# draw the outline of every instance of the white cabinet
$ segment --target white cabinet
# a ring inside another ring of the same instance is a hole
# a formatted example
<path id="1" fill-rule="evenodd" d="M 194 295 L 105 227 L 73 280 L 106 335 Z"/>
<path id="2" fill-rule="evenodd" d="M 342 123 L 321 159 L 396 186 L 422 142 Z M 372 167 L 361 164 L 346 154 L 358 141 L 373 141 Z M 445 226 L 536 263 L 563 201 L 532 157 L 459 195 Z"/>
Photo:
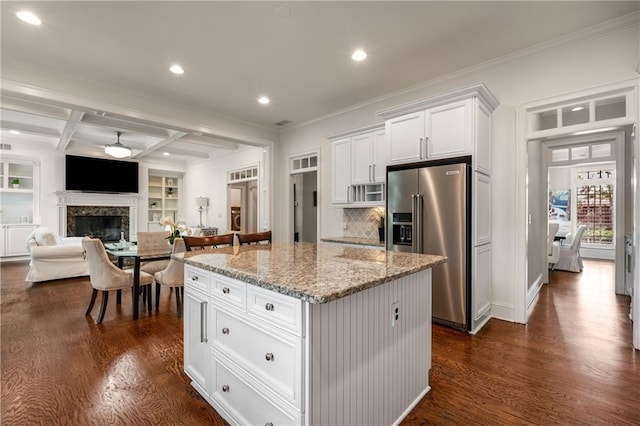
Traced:
<path id="1" fill-rule="evenodd" d="M 27 248 L 27 237 L 33 232 L 37 225 L 29 224 L 13 224 L 11 225 L 2 225 L 4 237 L 3 240 L 3 256 L 9 257 L 10 256 L 22 256 L 29 255 L 29 252 Z"/>
<path id="2" fill-rule="evenodd" d="M 485 244 L 474 248 L 473 259 L 473 289 L 472 293 L 473 307 L 473 322 L 472 331 L 477 331 L 484 323 L 488 319 L 488 315 L 490 314 L 492 294 L 491 281 L 492 277 L 491 260 L 491 244 Z"/>
<path id="3" fill-rule="evenodd" d="M 38 223 L 40 220 L 39 186 L 40 164 L 31 160 L 13 159 L 5 157 L 0 163 L 0 223 L 4 224 L 29 223 Z"/>
<path id="4" fill-rule="evenodd" d="M 388 164 L 394 164 L 407 163 L 424 159 L 423 148 L 425 133 L 424 122 L 424 112 L 420 111 L 388 119 L 385 124 L 385 132 L 387 140 L 388 160 Z"/>
<path id="5" fill-rule="evenodd" d="M 208 274 L 204 271 L 185 265 L 184 321 L 184 371 L 193 380 L 192 384 L 204 397 L 208 397 L 210 358 L 210 338 L 211 330 L 210 313 L 211 307 L 208 295 L 201 290 L 208 289 Z"/>
<path id="6" fill-rule="evenodd" d="M 465 156 L 472 156 L 473 168 L 489 175 L 491 171 L 491 114 L 498 104 L 497 100 L 482 83 L 432 97 L 380 111 L 378 115 L 382 116 L 385 120 L 388 156 L 388 164 L 400 164 Z"/>
<path id="7" fill-rule="evenodd" d="M 228 423 L 241 425 L 284 424 L 289 425 L 312 424 L 398 424 L 429 389 L 429 371 L 431 364 L 431 269 L 424 270 L 327 303 L 314 304 L 185 264 L 185 306 L 184 319 L 185 371 L 193 380 L 192 384 Z M 388 316 L 379 307 L 393 304 L 401 308 L 401 320 L 390 325 Z M 208 312 L 212 315 L 207 323 L 201 312 Z M 210 309 L 202 308 L 202 301 L 209 301 Z M 208 365 L 204 365 L 202 356 L 208 354 Z M 385 406 L 385 411 L 367 408 Z M 344 416 L 343 421 L 335 417 L 334 413 Z M 203 331 L 203 321 L 209 328 Z"/>
<path id="8" fill-rule="evenodd" d="M 378 113 L 385 121 L 389 157 L 388 164 L 399 164 L 471 156 L 473 173 L 472 190 L 472 230 L 473 234 L 472 255 L 471 299 L 472 311 L 472 331 L 475 331 L 484 324 L 491 314 L 492 277 L 491 272 L 491 158 L 492 131 L 491 120 L 493 110 L 497 107 L 498 101 L 483 84 L 476 84 L 411 103 L 389 108 Z"/>
<path id="9" fill-rule="evenodd" d="M 352 184 L 364 184 L 380 182 L 384 182 L 386 177 L 386 155 L 387 155 L 383 129 L 375 131 L 357 135 L 351 137 L 351 160 Z"/>
<path id="10" fill-rule="evenodd" d="M 334 204 L 343 204 L 351 202 L 349 196 L 351 183 L 350 142 L 349 137 L 332 141 L 332 190 L 332 200 Z"/>
<path id="11" fill-rule="evenodd" d="M 434 159 L 449 158 L 473 154 L 474 136 L 473 132 L 472 105 L 475 101 L 474 99 L 468 99 L 456 102 L 432 108 L 425 111 L 425 157 L 430 160 Z"/>
<path id="12" fill-rule="evenodd" d="M 451 103 L 408 114 L 387 120 L 386 129 L 390 165 L 415 161 L 449 158 L 473 154 L 474 138 L 472 108 L 474 99 L 465 100 Z"/>
<path id="13" fill-rule="evenodd" d="M 474 245 L 477 246 L 491 242 L 491 181 L 489 176 L 481 172 L 473 172 L 474 177 L 473 188 L 473 217 Z"/>
<path id="14" fill-rule="evenodd" d="M 387 153 L 384 127 L 380 125 L 373 125 L 341 133 L 329 137 L 332 143 L 333 204 L 347 204 L 351 207 L 361 207 L 380 206 L 384 205 L 384 187 L 386 176 L 386 162 Z"/>
<path id="15" fill-rule="evenodd" d="M 181 215 L 180 212 L 181 178 L 174 175 L 154 175 L 150 173 L 148 184 L 148 230 L 155 231 L 164 229 L 159 222 L 164 217 L 171 217 L 177 223 Z"/>

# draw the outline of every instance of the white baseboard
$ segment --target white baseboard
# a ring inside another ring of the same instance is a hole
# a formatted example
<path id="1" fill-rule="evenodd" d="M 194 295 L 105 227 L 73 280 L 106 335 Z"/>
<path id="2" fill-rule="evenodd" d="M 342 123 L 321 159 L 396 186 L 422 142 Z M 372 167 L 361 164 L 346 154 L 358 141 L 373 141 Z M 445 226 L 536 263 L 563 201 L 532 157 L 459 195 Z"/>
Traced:
<path id="1" fill-rule="evenodd" d="M 526 306 L 528 310 L 530 306 L 533 301 L 538 294 L 543 284 L 542 279 L 542 275 L 539 275 L 536 279 L 532 286 L 528 289 L 527 294 L 527 301 Z"/>
<path id="2" fill-rule="evenodd" d="M 503 320 L 511 322 L 518 322 L 514 319 L 516 318 L 516 310 L 514 305 L 510 305 L 501 303 L 497 303 L 493 302 L 491 310 L 491 316 L 494 318 Z"/>

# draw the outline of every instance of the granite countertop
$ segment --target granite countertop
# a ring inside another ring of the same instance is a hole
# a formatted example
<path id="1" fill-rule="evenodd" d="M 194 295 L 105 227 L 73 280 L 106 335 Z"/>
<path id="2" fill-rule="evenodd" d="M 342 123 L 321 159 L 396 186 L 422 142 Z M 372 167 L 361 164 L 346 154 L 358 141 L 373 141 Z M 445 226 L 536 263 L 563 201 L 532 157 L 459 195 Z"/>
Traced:
<path id="1" fill-rule="evenodd" d="M 325 303 L 446 262 L 447 258 L 443 256 L 392 252 L 382 250 L 336 246 L 329 244 L 297 243 L 277 243 L 270 245 L 261 245 L 239 246 L 174 254 L 173 258 L 190 265 L 217 273 L 312 303 Z"/>
<path id="2" fill-rule="evenodd" d="M 369 246 L 373 246 L 383 248 L 385 247 L 385 242 L 380 242 L 378 238 L 369 238 L 355 237 L 342 236 L 338 237 L 329 237 L 321 238 L 321 241 L 328 242 L 347 244 L 356 244 Z"/>

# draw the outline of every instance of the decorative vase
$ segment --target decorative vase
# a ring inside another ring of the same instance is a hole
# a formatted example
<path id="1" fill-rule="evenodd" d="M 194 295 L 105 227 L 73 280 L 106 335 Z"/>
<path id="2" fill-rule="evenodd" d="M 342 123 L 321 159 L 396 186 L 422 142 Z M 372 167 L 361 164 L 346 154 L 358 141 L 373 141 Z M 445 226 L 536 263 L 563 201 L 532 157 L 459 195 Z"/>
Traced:
<path id="1" fill-rule="evenodd" d="M 20 184 L 19 186 L 19 184 L 14 184 L 16 183 L 12 184 L 12 187 L 15 189 L 19 189 Z"/>
<path id="2" fill-rule="evenodd" d="M 384 242 L 385 240 L 385 228 L 383 227 L 379 227 L 378 230 L 379 240 L 380 242 Z"/>

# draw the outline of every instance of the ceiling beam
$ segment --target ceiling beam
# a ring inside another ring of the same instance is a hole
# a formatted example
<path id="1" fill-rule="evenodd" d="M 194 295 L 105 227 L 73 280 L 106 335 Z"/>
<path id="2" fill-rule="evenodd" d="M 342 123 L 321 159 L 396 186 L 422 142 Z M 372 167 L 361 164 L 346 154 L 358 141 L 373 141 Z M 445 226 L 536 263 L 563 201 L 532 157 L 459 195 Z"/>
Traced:
<path id="1" fill-rule="evenodd" d="M 163 139 L 170 135 L 168 129 L 163 129 L 156 127 L 145 125 L 121 119 L 105 116 L 100 116 L 85 114 L 81 123 L 112 129 L 118 129 L 126 132 L 130 132 L 147 135 Z"/>
<path id="2" fill-rule="evenodd" d="M 198 151 L 193 151 L 181 149 L 178 150 L 169 148 L 169 149 L 164 150 L 173 156 L 173 155 L 178 156 L 197 158 L 203 159 L 207 159 L 211 158 L 209 154 L 210 153 Z"/>
<path id="3" fill-rule="evenodd" d="M 57 146 L 57 151 L 64 151 L 67 147 L 70 141 L 77 129 L 85 112 L 74 110 L 71 113 L 60 138 L 60 140 Z"/>
<path id="4" fill-rule="evenodd" d="M 199 137 L 197 136 L 189 136 L 191 137 L 181 139 L 180 142 L 213 148 L 229 150 L 238 150 L 238 144 L 236 143 L 204 136 Z"/>
<path id="5" fill-rule="evenodd" d="M 50 137 L 59 138 L 60 136 L 59 132 L 55 129 L 50 128 L 46 127 L 35 126 L 22 123 L 11 122 L 4 120 L 0 120 L 0 128 L 10 130 L 15 130 L 24 133 Z"/>
<path id="6" fill-rule="evenodd" d="M 137 153 L 131 156 L 133 158 L 140 158 L 154 152 L 184 136 L 188 133 L 184 132 L 173 131 L 169 130 L 170 136 L 164 139 L 157 142 L 153 143 L 146 147 L 146 149 Z"/>

